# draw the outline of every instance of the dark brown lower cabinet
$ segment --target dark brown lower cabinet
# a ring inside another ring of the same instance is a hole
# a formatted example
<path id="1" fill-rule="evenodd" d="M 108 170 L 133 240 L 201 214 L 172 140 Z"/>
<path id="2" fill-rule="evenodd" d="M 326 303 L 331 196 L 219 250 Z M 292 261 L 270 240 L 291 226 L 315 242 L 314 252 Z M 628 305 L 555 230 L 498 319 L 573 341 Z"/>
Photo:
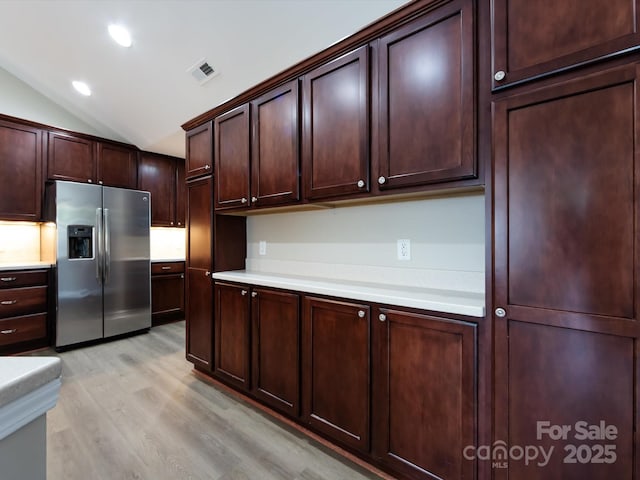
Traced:
<path id="1" fill-rule="evenodd" d="M 249 316 L 250 308 L 250 301 L 249 288 L 245 286 L 216 282 L 214 288 L 215 318 L 214 322 L 215 328 L 215 358 L 213 375 L 241 389 L 250 390 L 250 320 Z"/>
<path id="2" fill-rule="evenodd" d="M 186 355 L 187 359 L 199 367 L 207 370 L 211 370 L 213 335 L 212 337 L 213 313 L 212 285 L 209 271 L 197 268 L 187 268 L 187 288 L 188 292 L 186 304 L 186 340 L 187 350 Z"/>
<path id="3" fill-rule="evenodd" d="M 381 308 L 374 311 L 373 327 L 374 361 L 373 449 L 375 458 L 401 474 L 403 478 L 414 478 L 473 479 L 477 462 L 464 459 L 463 452 L 466 446 L 474 447 L 476 418 L 475 401 L 475 380 L 476 325 L 393 309 Z"/>
<path id="4" fill-rule="evenodd" d="M 152 322 L 154 326 L 165 322 L 184 318 L 185 293 L 184 262 L 160 262 L 151 264 L 152 310 Z"/>
<path id="5" fill-rule="evenodd" d="M 303 420 L 315 429 L 343 444 L 364 452 L 369 452 L 370 386 L 371 378 L 370 355 L 370 309 L 369 305 L 305 296 L 303 302 L 303 326 L 302 341 L 303 363 L 302 371 L 303 387 Z"/>
<path id="6" fill-rule="evenodd" d="M 300 411 L 300 330 L 299 295 L 262 288 L 252 288 L 251 296 L 252 336 L 253 340 L 252 351 L 253 362 L 252 381 L 253 394 L 271 407 L 293 416 L 298 416 Z"/>

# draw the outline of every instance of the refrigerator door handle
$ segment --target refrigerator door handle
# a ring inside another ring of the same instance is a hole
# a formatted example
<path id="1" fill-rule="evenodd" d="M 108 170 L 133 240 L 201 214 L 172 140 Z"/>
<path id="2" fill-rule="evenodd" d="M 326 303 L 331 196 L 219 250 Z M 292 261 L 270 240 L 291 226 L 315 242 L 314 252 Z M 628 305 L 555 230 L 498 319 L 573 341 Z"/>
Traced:
<path id="1" fill-rule="evenodd" d="M 96 265 L 96 277 L 98 284 L 102 285 L 102 265 L 103 261 L 102 240 L 102 208 L 96 208 L 96 222 L 95 233 L 96 255 L 95 261 Z"/>
<path id="2" fill-rule="evenodd" d="M 109 208 L 105 208 L 104 211 L 104 283 L 106 284 L 108 280 L 110 275 L 111 260 L 110 237 L 109 212 Z"/>

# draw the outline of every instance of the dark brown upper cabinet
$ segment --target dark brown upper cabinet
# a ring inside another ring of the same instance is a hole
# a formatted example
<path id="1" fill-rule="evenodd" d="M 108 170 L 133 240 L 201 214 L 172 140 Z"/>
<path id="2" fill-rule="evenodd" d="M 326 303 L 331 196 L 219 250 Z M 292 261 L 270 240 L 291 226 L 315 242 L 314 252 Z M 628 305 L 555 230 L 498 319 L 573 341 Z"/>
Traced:
<path id="1" fill-rule="evenodd" d="M 41 215 L 42 175 L 42 130 L 7 121 L 0 121 L 0 219 L 36 221 L 40 219 Z"/>
<path id="2" fill-rule="evenodd" d="M 365 45 L 339 58 L 311 71 L 303 77 L 303 160 L 304 196 L 308 199 L 317 199 L 364 192 L 369 191 L 369 78 L 368 52 L 369 47 Z"/>
<path id="3" fill-rule="evenodd" d="M 136 150 L 106 143 L 97 142 L 97 175 L 98 183 L 114 187 L 135 189 L 137 185 L 137 160 L 138 154 Z"/>
<path id="4" fill-rule="evenodd" d="M 211 121 L 186 132 L 186 178 L 190 179 L 199 176 L 213 173 L 213 147 L 212 143 L 213 137 L 213 126 Z"/>
<path id="5" fill-rule="evenodd" d="M 150 191 L 151 195 L 151 218 L 152 226 L 184 226 L 184 199 L 178 201 L 177 195 L 178 187 L 178 165 L 183 164 L 183 159 L 147 152 L 141 152 L 139 164 L 138 186 L 140 190 Z M 182 210 L 181 214 L 177 212 L 178 205 Z M 184 189 L 181 194 L 184 198 Z M 181 224 L 177 225 L 180 219 Z"/>
<path id="6" fill-rule="evenodd" d="M 216 209 L 222 209 L 249 206 L 250 190 L 250 104 L 245 104 L 214 119 L 215 150 L 215 175 L 214 204 Z"/>
<path id="7" fill-rule="evenodd" d="M 493 88 L 516 83 L 616 54 L 639 46 L 640 0 L 567 0 L 560 2 L 544 2 L 525 0 L 493 0 L 492 39 Z"/>
<path id="8" fill-rule="evenodd" d="M 175 219 L 175 225 L 179 227 L 184 227 L 186 223 L 186 195 L 185 162 L 178 158 L 175 159 L 176 165 L 176 196 Z"/>
<path id="9" fill-rule="evenodd" d="M 300 198 L 299 189 L 299 171 L 300 167 L 299 144 L 299 110 L 298 81 L 294 80 L 266 94 L 252 102 L 252 121 L 253 133 L 251 167 L 251 205 L 255 207 L 297 202 Z"/>
<path id="10" fill-rule="evenodd" d="M 379 111 L 379 165 L 377 183 L 381 190 L 472 178 L 476 176 L 474 121 L 474 94 L 473 13 L 472 2 L 460 0 L 448 4 L 381 38 L 378 43 Z"/>
<path id="11" fill-rule="evenodd" d="M 97 173 L 95 158 L 95 142 L 90 140 L 65 133 L 49 131 L 48 136 L 48 155 L 47 168 L 49 180 L 60 180 L 75 181 L 87 183 L 96 183 Z"/>

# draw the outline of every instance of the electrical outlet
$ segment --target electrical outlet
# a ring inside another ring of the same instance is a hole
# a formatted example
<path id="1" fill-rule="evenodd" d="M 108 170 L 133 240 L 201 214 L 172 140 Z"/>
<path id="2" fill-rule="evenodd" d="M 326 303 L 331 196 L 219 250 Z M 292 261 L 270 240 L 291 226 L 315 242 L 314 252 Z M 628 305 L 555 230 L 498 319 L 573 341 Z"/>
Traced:
<path id="1" fill-rule="evenodd" d="M 411 247 L 409 239 L 397 239 L 397 260 L 411 260 Z"/>
<path id="2" fill-rule="evenodd" d="M 267 246 L 267 242 L 265 241 L 259 241 L 259 255 L 266 255 Z"/>

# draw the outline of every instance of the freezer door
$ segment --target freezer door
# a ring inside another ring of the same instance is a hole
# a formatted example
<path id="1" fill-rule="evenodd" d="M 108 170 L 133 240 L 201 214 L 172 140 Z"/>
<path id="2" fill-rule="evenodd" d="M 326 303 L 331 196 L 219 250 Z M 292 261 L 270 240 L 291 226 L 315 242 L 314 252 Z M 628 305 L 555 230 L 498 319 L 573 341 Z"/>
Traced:
<path id="1" fill-rule="evenodd" d="M 104 267 L 104 338 L 151 327 L 150 258 L 150 193 L 109 187 L 103 187 L 104 243 L 105 262 Z"/>
<path id="2" fill-rule="evenodd" d="M 58 181 L 55 186 L 55 218 L 57 226 L 57 314 L 55 346 L 59 347 L 101 338 L 103 334 L 102 299 L 102 287 L 99 279 L 100 275 L 99 254 L 101 247 L 99 240 L 102 198 L 102 186 Z M 70 246 L 68 237 L 74 237 L 68 226 L 81 226 L 91 232 L 90 248 L 86 248 L 80 253 L 71 245 L 72 255 L 78 258 L 69 258 Z"/>

